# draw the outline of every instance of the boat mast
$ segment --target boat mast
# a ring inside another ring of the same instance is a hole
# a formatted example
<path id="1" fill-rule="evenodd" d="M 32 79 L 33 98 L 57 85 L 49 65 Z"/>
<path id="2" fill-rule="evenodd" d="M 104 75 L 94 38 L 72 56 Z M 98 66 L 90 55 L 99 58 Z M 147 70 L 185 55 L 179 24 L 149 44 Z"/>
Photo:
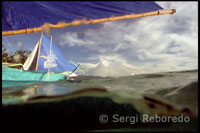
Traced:
<path id="1" fill-rule="evenodd" d="M 52 40 L 52 35 L 51 35 L 50 48 L 49 60 L 48 65 L 48 71 L 46 79 L 46 81 L 49 81 L 50 68 L 51 66 L 50 67 L 51 63 L 50 65 L 51 61 L 51 54 Z M 48 60 L 48 57 L 47 58 Z"/>
<path id="2" fill-rule="evenodd" d="M 36 72 L 37 70 L 38 64 L 40 51 L 41 47 L 42 40 L 43 34 L 43 32 L 42 32 L 39 43 L 38 50 L 37 59 L 35 69 Z"/>

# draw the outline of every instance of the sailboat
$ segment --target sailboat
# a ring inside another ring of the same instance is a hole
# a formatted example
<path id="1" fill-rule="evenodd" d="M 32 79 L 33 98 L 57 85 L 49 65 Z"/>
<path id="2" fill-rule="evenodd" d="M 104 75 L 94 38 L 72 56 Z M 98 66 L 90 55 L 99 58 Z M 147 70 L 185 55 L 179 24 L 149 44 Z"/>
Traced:
<path id="1" fill-rule="evenodd" d="M 70 76 L 76 76 L 75 72 L 80 66 L 72 62 L 65 60 L 62 55 L 60 50 L 52 43 L 52 37 L 50 40 L 43 32 L 48 32 L 55 27 L 56 29 L 63 28 L 70 26 L 86 25 L 106 22 L 117 21 L 127 19 L 132 19 L 144 17 L 157 15 L 172 14 L 176 12 L 176 9 L 165 10 L 154 2 L 97 2 L 30 2 L 10 2 L 2 1 L 2 36 L 7 36 L 14 35 L 35 33 L 42 32 L 41 36 L 41 37 L 30 55 L 24 64 L 14 64 L 2 63 L 2 75 L 3 87 L 14 86 L 43 82 L 55 81 L 63 79 L 69 80 Z M 9 68 L 9 66 L 13 66 L 18 65 L 22 66 L 22 69 Z"/>
<path id="2" fill-rule="evenodd" d="M 3 63 L 2 80 L 3 78 L 3 87 L 16 86 L 35 83 L 62 80 L 69 80 L 70 77 L 72 77 L 76 76 L 75 71 L 80 68 L 77 67 L 80 65 L 77 65 L 71 61 L 70 62 L 66 60 L 59 49 L 50 41 L 48 37 L 43 34 L 42 34 L 40 39 L 36 45 L 32 52 L 23 65 L 21 64 L 15 64 Z M 14 66 L 18 66 L 16 65 L 21 66 L 22 69 L 9 68 L 10 65 L 10 67 Z"/>

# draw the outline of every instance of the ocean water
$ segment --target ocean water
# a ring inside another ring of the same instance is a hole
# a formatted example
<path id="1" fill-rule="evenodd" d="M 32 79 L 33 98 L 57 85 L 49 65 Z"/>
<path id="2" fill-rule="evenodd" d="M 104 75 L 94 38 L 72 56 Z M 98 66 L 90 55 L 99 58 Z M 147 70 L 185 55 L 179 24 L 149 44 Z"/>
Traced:
<path id="1" fill-rule="evenodd" d="M 150 124 L 152 131 L 156 131 L 162 127 L 167 131 L 196 131 L 198 126 L 196 122 L 198 119 L 198 70 L 192 70 L 190 71 L 170 72 L 138 75 L 122 77 L 105 77 L 107 78 L 92 76 L 79 76 L 70 81 L 62 80 L 54 82 L 32 84 L 32 85 L 9 87 L 2 88 L 2 100 L 4 112 L 9 116 L 14 113 L 16 117 L 20 114 L 30 115 L 29 109 L 38 112 L 45 110 L 48 117 L 53 119 L 58 117 L 53 117 L 52 114 L 58 113 L 59 117 L 65 118 L 69 120 L 70 116 L 79 114 L 87 116 L 87 122 L 79 118 L 75 118 L 82 123 L 93 124 L 93 127 L 81 126 L 75 122 L 81 129 L 85 129 L 95 130 L 116 129 L 120 131 L 125 131 L 130 129 L 134 131 L 147 131 L 149 130 L 144 123 L 139 122 L 133 126 L 129 123 L 113 123 L 101 125 L 102 124 L 97 117 L 102 114 L 109 114 L 109 119 L 115 113 L 126 115 L 134 115 L 138 113 L 139 115 L 146 114 L 153 116 L 157 115 L 166 116 L 176 116 L 180 115 L 189 116 L 191 119 L 190 124 L 174 123 L 172 125 L 164 124 L 166 126 L 161 126 L 157 123 Z M 71 125 L 74 122 L 68 121 Z"/>

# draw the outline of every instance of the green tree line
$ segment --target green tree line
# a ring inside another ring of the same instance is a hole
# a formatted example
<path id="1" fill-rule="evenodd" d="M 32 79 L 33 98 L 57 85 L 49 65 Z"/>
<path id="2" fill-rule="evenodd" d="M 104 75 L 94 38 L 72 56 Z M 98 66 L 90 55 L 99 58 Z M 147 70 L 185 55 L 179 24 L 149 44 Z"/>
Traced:
<path id="1" fill-rule="evenodd" d="M 2 47 L 2 62 L 4 63 L 8 62 L 6 63 L 19 63 L 24 64 L 29 55 L 30 55 L 31 51 L 23 50 L 17 50 L 16 52 L 12 53 L 8 53 L 5 46 L 3 44 Z"/>

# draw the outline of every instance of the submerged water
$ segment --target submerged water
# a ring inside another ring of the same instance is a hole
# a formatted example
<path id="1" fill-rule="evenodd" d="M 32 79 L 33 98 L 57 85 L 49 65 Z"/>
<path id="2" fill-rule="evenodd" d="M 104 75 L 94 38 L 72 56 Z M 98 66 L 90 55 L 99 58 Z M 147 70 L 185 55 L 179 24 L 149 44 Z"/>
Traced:
<path id="1" fill-rule="evenodd" d="M 10 87 L 6 87 L 2 89 L 2 99 L 3 105 L 7 107 L 10 105 L 23 105 L 35 103 L 49 102 L 54 103 L 65 100 L 69 100 L 74 98 L 89 97 L 109 98 L 116 103 L 121 104 L 129 104 L 133 105 L 136 110 L 141 113 L 156 114 L 168 115 L 177 114 L 182 114 L 193 116 L 198 118 L 198 77 L 198 73 L 197 69 L 192 71 L 172 72 L 164 73 L 146 74 L 123 77 L 111 77 L 107 78 L 87 77 L 79 77 L 74 80 L 70 81 L 62 80 L 54 82 L 44 83 L 39 83 L 30 85 L 22 86 Z"/>

